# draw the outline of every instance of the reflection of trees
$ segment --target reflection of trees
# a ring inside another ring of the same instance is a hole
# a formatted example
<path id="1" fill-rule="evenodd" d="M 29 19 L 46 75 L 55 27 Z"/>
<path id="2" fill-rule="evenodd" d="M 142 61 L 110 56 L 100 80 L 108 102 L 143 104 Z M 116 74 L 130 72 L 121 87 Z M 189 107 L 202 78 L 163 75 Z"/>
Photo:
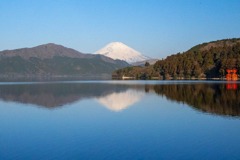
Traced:
<path id="1" fill-rule="evenodd" d="M 206 112 L 223 115 L 239 116 L 240 114 L 240 91 L 239 89 L 235 90 L 226 90 L 225 84 L 170 84 L 168 85 L 156 85 L 155 84 L 154 89 L 157 94 L 166 96 L 168 99 L 173 100 L 179 102 L 187 103 L 187 104 L 203 111 Z"/>

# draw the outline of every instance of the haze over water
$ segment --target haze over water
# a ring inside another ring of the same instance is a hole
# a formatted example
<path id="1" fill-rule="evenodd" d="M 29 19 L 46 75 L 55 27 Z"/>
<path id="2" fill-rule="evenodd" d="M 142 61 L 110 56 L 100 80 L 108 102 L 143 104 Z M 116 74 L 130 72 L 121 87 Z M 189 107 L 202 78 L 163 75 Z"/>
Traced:
<path id="1" fill-rule="evenodd" d="M 240 143 L 240 126 L 240 97 L 239 82 L 189 81 L 77 81 L 73 82 L 31 83 L 0 83 L 0 159 L 123 159 L 238 159 L 240 155 L 239 151 Z"/>

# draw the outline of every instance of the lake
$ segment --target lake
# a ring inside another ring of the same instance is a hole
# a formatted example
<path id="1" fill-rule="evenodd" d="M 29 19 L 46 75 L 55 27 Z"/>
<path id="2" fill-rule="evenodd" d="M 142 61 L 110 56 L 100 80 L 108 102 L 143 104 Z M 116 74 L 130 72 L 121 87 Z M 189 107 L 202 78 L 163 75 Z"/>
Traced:
<path id="1" fill-rule="evenodd" d="M 127 159 L 191 159 L 240 159 L 240 82 L 212 81 L 68 81 L 60 82 L 0 82 L 0 160 L 29 159 L 104 159 L 108 160 Z"/>

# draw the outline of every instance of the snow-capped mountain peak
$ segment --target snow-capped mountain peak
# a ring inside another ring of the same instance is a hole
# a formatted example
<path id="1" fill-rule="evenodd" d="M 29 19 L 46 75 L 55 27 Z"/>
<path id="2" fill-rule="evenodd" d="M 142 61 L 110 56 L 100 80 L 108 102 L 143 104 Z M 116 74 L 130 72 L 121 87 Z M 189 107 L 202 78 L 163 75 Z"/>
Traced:
<path id="1" fill-rule="evenodd" d="M 139 52 L 128 46 L 120 42 L 113 42 L 106 45 L 106 46 L 99 50 L 95 52 L 95 54 L 99 54 L 112 58 L 112 59 L 116 59 L 123 60 L 131 64 L 132 63 L 133 63 L 146 60 L 150 58 L 143 55 Z"/>

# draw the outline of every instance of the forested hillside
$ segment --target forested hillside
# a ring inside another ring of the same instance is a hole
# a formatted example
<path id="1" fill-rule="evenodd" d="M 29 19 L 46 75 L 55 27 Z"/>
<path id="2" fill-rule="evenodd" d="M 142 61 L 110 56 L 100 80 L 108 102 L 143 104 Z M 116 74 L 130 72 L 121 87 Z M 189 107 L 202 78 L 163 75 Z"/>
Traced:
<path id="1" fill-rule="evenodd" d="M 225 76 L 226 69 L 230 69 L 234 68 L 238 69 L 238 74 L 240 67 L 240 39 L 226 39 L 228 40 L 223 40 L 207 43 L 202 44 L 194 47 L 188 51 L 183 53 L 179 53 L 175 55 L 172 55 L 163 60 L 161 60 L 155 63 L 154 68 L 155 70 L 159 71 L 160 74 L 166 78 L 170 77 L 177 78 L 177 77 L 184 78 L 188 78 L 192 77 L 199 78 L 219 78 Z"/>
<path id="2" fill-rule="evenodd" d="M 226 74 L 226 69 L 231 69 L 236 68 L 238 71 L 238 75 L 240 72 L 240 39 L 227 39 L 205 43 L 198 45 L 183 53 L 179 53 L 169 56 L 164 59 L 158 61 L 152 66 L 147 65 L 144 67 L 130 67 L 115 71 L 113 74 L 114 76 L 118 75 L 119 76 L 129 76 L 134 77 L 137 79 L 149 79 L 153 78 L 166 79 L 178 79 L 201 78 L 223 78 Z"/>

